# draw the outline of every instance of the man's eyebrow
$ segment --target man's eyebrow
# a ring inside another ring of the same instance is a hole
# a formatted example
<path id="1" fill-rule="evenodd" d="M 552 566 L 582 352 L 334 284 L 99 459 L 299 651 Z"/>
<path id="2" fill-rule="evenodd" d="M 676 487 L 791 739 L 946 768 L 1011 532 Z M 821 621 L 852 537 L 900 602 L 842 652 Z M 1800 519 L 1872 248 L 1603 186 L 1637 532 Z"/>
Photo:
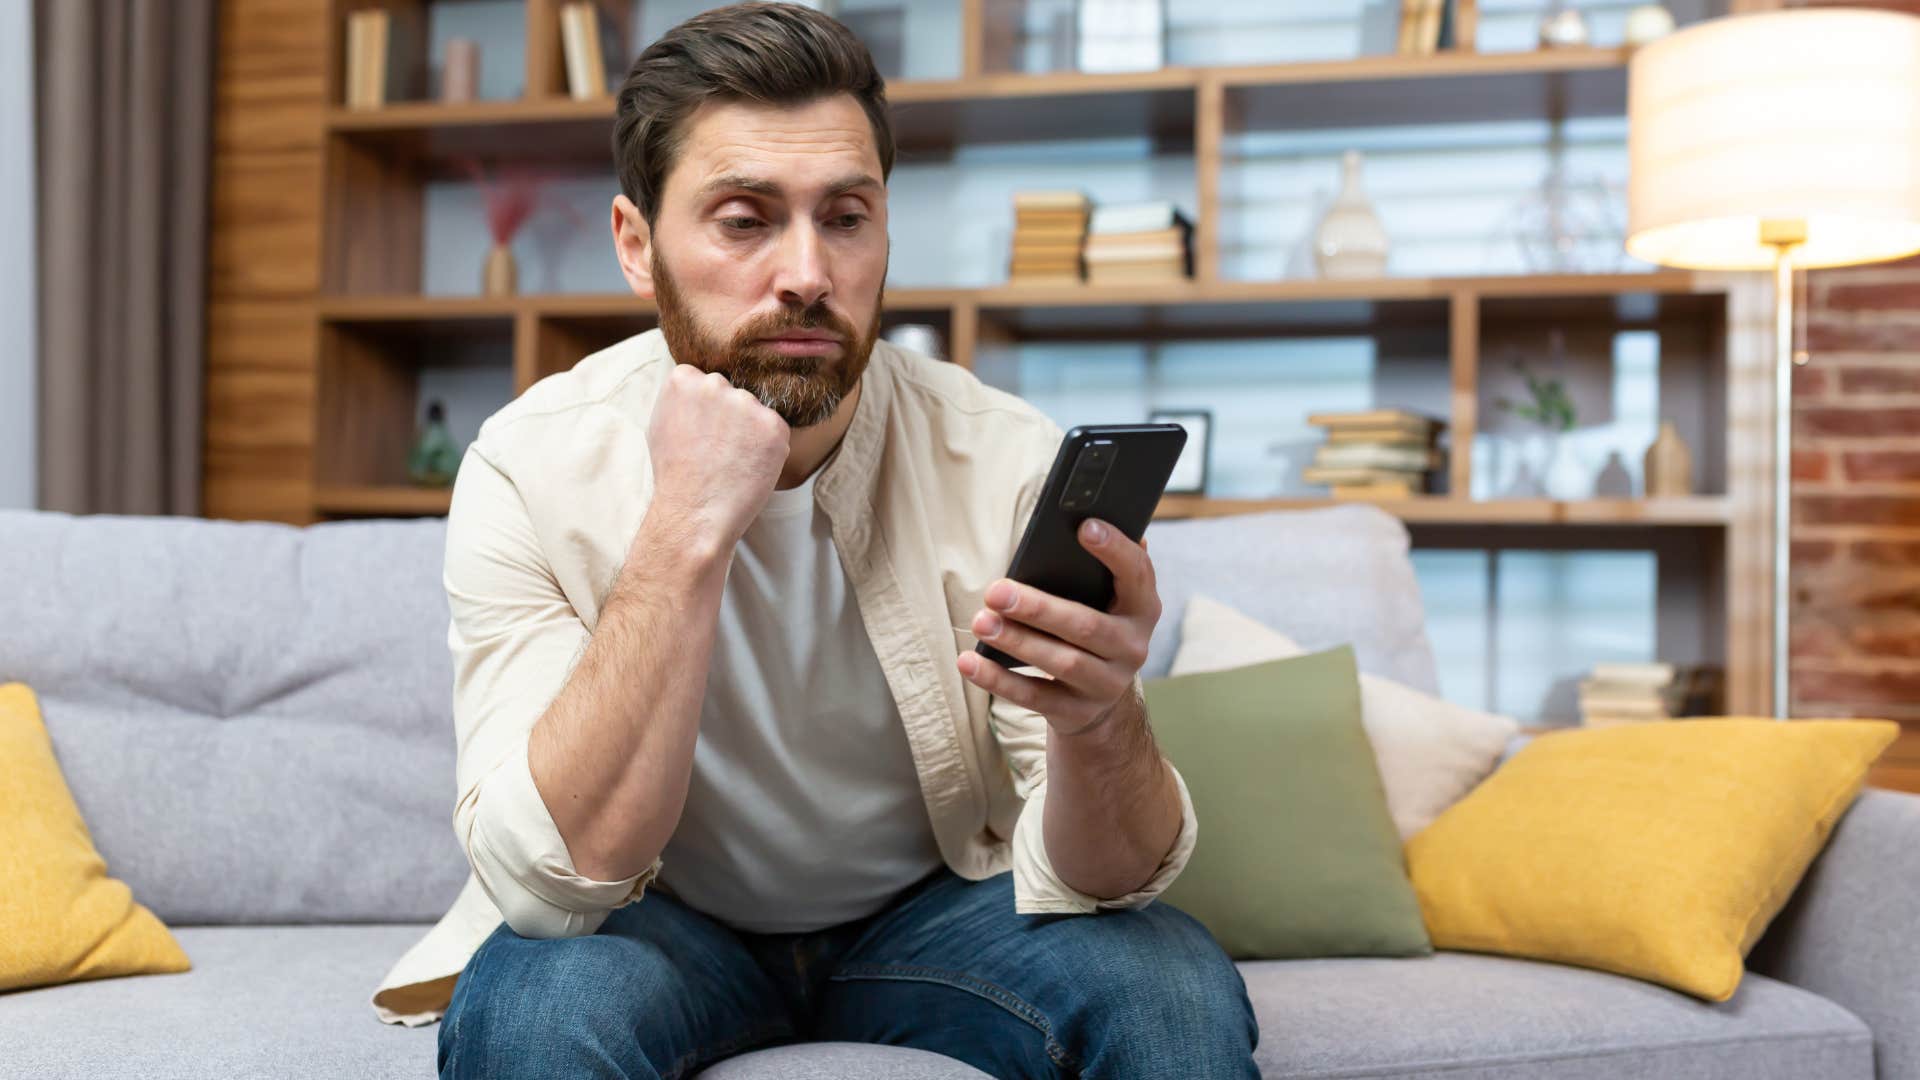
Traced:
<path id="1" fill-rule="evenodd" d="M 743 174 L 725 174 L 707 181 L 696 194 L 696 201 L 702 201 L 721 190 L 742 190 L 769 197 L 779 197 L 783 188 L 776 182 Z M 828 199 L 859 188 L 883 189 L 884 185 L 870 174 L 854 173 L 838 178 L 827 185 L 824 193 Z"/>

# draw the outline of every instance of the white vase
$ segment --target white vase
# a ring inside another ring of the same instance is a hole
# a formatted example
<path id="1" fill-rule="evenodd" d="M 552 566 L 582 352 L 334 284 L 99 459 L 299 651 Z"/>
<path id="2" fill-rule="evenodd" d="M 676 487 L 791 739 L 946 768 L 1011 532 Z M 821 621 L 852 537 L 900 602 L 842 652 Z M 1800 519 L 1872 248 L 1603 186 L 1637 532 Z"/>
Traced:
<path id="1" fill-rule="evenodd" d="M 1385 276 L 1389 246 L 1387 234 L 1361 186 L 1362 154 L 1349 150 L 1343 157 L 1343 177 L 1341 190 L 1316 230 L 1314 247 L 1317 270 L 1323 278 L 1376 278 Z"/>

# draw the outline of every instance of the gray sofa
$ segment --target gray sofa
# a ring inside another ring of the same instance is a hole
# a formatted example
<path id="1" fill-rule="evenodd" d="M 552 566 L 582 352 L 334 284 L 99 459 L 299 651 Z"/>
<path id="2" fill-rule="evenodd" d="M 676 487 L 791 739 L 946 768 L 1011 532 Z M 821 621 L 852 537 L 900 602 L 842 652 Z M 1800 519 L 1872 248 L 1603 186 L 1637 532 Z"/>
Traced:
<path id="1" fill-rule="evenodd" d="M 467 872 L 450 828 L 454 769 L 439 521 L 337 523 L 314 527 L 0 512 L 0 681 L 24 680 L 38 692 L 63 770 L 111 872 L 170 925 L 195 965 L 191 973 L 107 980 L 0 995 L 0 1077 L 422 1077 L 432 1074 L 437 1031 L 378 1024 L 367 999 L 386 967 L 451 903 Z M 1736 998 L 1714 1006 L 1638 981 L 1549 964 L 1451 952 L 1413 960 L 1338 959 L 1241 965 L 1261 1022 L 1258 1058 L 1266 1077 L 1537 1077 L 1920 1078 L 1920 798 L 1870 791 L 1844 818 L 1831 845 L 1755 954 Z M 1165 672 L 1186 598 L 1200 591 L 1223 598 L 1313 647 L 1353 641 L 1362 668 L 1431 689 L 1435 671 L 1401 525 L 1373 508 L 1355 507 L 1155 525 L 1150 533 L 1166 609 L 1148 676 Z M 710 1079 L 978 1077 L 950 1059 L 897 1048 L 816 1043 L 760 1050 L 708 1069 Z"/>

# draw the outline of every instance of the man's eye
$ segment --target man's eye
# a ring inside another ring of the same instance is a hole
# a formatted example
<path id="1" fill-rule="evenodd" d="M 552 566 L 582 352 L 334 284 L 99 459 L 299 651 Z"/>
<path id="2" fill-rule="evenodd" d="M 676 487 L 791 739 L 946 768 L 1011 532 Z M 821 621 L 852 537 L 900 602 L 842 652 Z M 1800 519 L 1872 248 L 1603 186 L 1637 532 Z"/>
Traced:
<path id="1" fill-rule="evenodd" d="M 722 219 L 722 224 L 733 231 L 747 231 L 757 226 L 759 222 L 755 219 L 748 217 L 732 217 Z"/>
<path id="2" fill-rule="evenodd" d="M 849 230 L 857 228 L 860 222 L 866 220 L 865 215 L 855 214 L 844 214 L 834 219 L 843 228 Z"/>

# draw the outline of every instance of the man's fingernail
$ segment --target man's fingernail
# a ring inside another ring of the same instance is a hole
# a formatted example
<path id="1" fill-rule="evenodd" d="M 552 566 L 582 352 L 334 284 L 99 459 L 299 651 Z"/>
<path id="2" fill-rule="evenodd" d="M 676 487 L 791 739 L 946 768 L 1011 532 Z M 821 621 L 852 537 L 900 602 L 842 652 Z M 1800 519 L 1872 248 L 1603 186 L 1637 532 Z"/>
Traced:
<path id="1" fill-rule="evenodd" d="M 1095 544 L 1104 543 L 1107 538 L 1107 530 L 1105 525 L 1096 519 L 1088 519 L 1085 525 L 1085 532 L 1088 539 Z"/>
<path id="2" fill-rule="evenodd" d="M 982 622 L 982 637 L 993 638 L 1001 632 L 1004 624 L 998 615 L 990 615 Z"/>
<path id="3" fill-rule="evenodd" d="M 1004 610 L 1009 609 L 1012 605 L 1014 597 L 1014 590 L 1010 583 L 1002 581 L 992 586 L 987 593 L 985 598 L 989 606 Z"/>

